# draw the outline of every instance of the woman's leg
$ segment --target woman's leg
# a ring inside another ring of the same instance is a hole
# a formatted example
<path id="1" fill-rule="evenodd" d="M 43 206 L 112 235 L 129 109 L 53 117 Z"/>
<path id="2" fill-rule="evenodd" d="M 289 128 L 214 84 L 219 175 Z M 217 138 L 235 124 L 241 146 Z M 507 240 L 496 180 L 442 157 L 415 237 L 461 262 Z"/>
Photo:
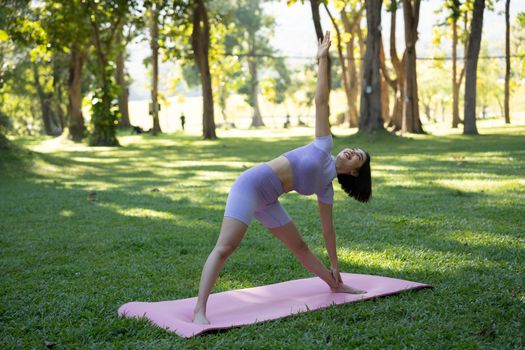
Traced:
<path id="1" fill-rule="evenodd" d="M 206 305 L 209 296 L 218 276 L 219 272 L 226 261 L 231 254 L 236 249 L 243 238 L 248 226 L 239 220 L 224 216 L 219 237 L 215 246 L 204 265 L 200 281 L 198 297 L 194 312 L 194 323 L 205 324 L 210 324 L 206 317 Z"/>
<path id="2" fill-rule="evenodd" d="M 331 289 L 335 292 L 358 294 L 365 293 L 363 291 L 353 288 L 342 283 L 337 283 L 335 279 L 331 273 L 324 265 L 310 250 L 307 245 L 301 237 L 292 220 L 290 222 L 282 226 L 275 228 L 269 228 L 269 231 L 286 245 L 287 247 L 296 257 L 306 269 L 319 277 L 328 284 Z"/>
<path id="3" fill-rule="evenodd" d="M 332 288 L 337 288 L 337 283 L 329 271 L 324 265 L 311 251 L 300 235 L 292 220 L 290 222 L 282 226 L 275 228 L 269 228 L 268 230 L 275 236 L 284 243 L 306 269 L 319 277 L 328 284 Z"/>

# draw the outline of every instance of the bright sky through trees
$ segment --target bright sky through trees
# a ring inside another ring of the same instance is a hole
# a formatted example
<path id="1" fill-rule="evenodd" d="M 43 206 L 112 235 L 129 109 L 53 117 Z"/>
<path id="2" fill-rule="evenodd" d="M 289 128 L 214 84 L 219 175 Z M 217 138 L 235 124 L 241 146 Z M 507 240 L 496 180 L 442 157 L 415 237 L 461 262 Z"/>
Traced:
<path id="1" fill-rule="evenodd" d="M 308 63 L 308 57 L 312 57 L 316 49 L 315 33 L 311 17 L 311 12 L 309 4 L 302 5 L 299 1 L 292 6 L 287 6 L 285 1 L 265 3 L 266 12 L 275 16 L 277 24 L 273 45 L 285 56 L 298 58 L 288 60 L 289 65 Z M 130 58 L 127 66 L 133 79 L 130 91 L 132 99 L 149 99 L 149 92 L 148 88 L 149 76 L 143 64 L 143 60 L 151 54 L 147 42 L 132 44 L 129 49 Z M 504 56 L 505 19 L 503 14 L 504 8 L 504 2 L 496 2 L 494 11 L 485 11 L 485 23 L 483 33 L 483 41 L 488 43 L 491 55 Z M 442 3 L 437 1 L 423 1 L 421 7 L 421 17 L 419 26 L 418 57 L 431 57 L 436 48 L 432 46 L 432 29 L 438 18 L 434 12 Z M 384 44 L 388 53 L 388 32 L 390 25 L 390 19 L 383 7 L 382 22 Z M 525 11 L 525 1 L 511 1 L 511 24 L 516 17 L 517 13 Z M 324 30 L 330 29 L 330 21 L 325 11 L 321 10 L 322 25 Z M 402 25 L 402 16 L 399 16 L 398 33 L 399 47 L 402 47 L 403 40 Z M 161 73 L 174 69 L 170 62 L 161 64 Z M 448 50 L 447 43 L 442 43 L 443 49 Z"/>

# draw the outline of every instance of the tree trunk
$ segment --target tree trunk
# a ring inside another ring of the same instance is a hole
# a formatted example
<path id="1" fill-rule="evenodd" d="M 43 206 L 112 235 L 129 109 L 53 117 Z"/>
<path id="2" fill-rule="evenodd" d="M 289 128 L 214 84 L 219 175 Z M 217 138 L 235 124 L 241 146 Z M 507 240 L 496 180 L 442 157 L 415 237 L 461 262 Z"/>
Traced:
<path id="1" fill-rule="evenodd" d="M 228 124 L 226 111 L 226 107 L 228 95 L 227 91 L 225 87 L 226 86 L 221 86 L 218 88 L 219 102 L 220 110 L 223 120 L 225 128 L 228 129 Z"/>
<path id="2" fill-rule="evenodd" d="M 0 149 L 4 149 L 5 150 L 10 148 L 11 144 L 9 140 L 5 135 L 4 136 L 1 130 L 0 131 Z"/>
<path id="3" fill-rule="evenodd" d="M 261 115 L 258 101 L 259 87 L 257 65 L 255 54 L 254 42 L 255 40 L 255 33 L 253 33 L 250 47 L 249 52 L 248 64 L 250 75 L 250 103 L 253 109 L 253 113 L 251 127 L 260 127 L 265 125 L 262 119 Z"/>
<path id="4" fill-rule="evenodd" d="M 53 56 L 53 77 L 52 108 L 54 112 L 53 115 L 53 123 L 55 126 L 55 132 L 60 135 L 63 133 L 65 126 L 65 115 L 64 111 L 62 107 L 62 85 L 61 78 L 63 63 L 59 57 Z"/>
<path id="5" fill-rule="evenodd" d="M 126 47 L 122 37 L 122 26 L 118 29 L 117 36 L 117 43 L 121 46 L 118 51 L 116 58 L 116 81 L 119 88 L 118 103 L 120 115 L 119 123 L 119 127 L 123 128 L 127 128 L 131 126 L 129 115 L 128 95 L 129 91 L 125 75 L 125 57 Z"/>
<path id="6" fill-rule="evenodd" d="M 343 55 L 342 46 L 342 39 L 340 29 L 330 11 L 327 5 L 324 2 L 323 4 L 329 16 L 336 31 L 337 41 L 337 50 L 342 70 L 342 75 L 343 85 L 347 102 L 347 110 L 345 113 L 345 119 L 349 119 L 349 126 L 352 127 L 351 122 L 350 114 L 351 114 L 350 110 L 352 103 L 352 95 L 350 83 L 348 70 L 346 64 L 346 60 Z"/>
<path id="7" fill-rule="evenodd" d="M 394 70 L 396 74 L 394 92 L 394 105 L 388 126 L 392 127 L 392 131 L 396 131 L 401 130 L 403 117 L 403 105 L 405 90 L 405 73 L 404 66 L 406 58 L 406 54 L 403 54 L 401 61 L 398 56 L 396 45 L 396 33 L 397 6 L 391 9 L 390 45 L 390 54 Z"/>
<path id="8" fill-rule="evenodd" d="M 402 132 L 424 133 L 420 120 L 418 104 L 419 103 L 417 77 L 416 60 L 416 43 L 418 39 L 417 35 L 417 31 L 419 16 L 420 0 L 403 0 L 403 14 L 404 12 L 406 54 L 405 65 L 405 97 L 403 107 L 403 115 Z"/>
<path id="9" fill-rule="evenodd" d="M 108 73 L 105 68 L 101 73 L 101 82 L 102 84 L 100 92 L 100 105 L 94 111 L 92 117 L 94 129 L 89 142 L 90 146 L 120 146 L 116 135 L 116 129 L 117 121 L 116 116 L 112 110 L 113 104 L 112 84 L 108 75 Z M 107 67 L 107 62 L 101 65 L 103 67 Z"/>
<path id="10" fill-rule="evenodd" d="M 464 134 L 478 134 L 476 123 L 476 93 L 477 71 L 477 66 L 482 33 L 483 15 L 485 4 L 485 0 L 475 0 L 468 45 L 468 52 L 466 66 L 465 96 L 464 117 Z"/>
<path id="11" fill-rule="evenodd" d="M 91 17 L 91 24 L 93 32 L 94 41 L 98 64 L 99 84 L 99 90 L 97 91 L 99 102 L 93 105 L 93 113 L 91 121 L 94 130 L 90 136 L 89 144 L 92 146 L 120 146 L 116 135 L 116 126 L 118 122 L 116 115 L 112 110 L 114 96 L 113 91 L 113 84 L 111 80 L 114 74 L 108 61 L 107 55 L 113 48 L 113 35 L 106 43 L 105 49 L 103 47 L 98 25 Z M 116 24 L 118 27 L 118 20 Z"/>
<path id="12" fill-rule="evenodd" d="M 324 33 L 321 24 L 319 9 L 320 1 L 318 0 L 310 0 L 311 9 L 312 13 L 312 17 L 316 34 L 317 41 L 324 39 Z M 327 57 L 328 74 L 328 78 L 329 94 L 331 87 L 331 75 L 332 59 L 329 53 Z M 328 106 L 328 114 L 330 117 L 330 106 Z M 329 95 L 328 98 L 329 101 Z"/>
<path id="13" fill-rule="evenodd" d="M 214 116 L 213 96 L 210 71 L 209 66 L 209 46 L 210 30 L 206 7 L 203 0 L 195 0 L 194 4 L 193 23 L 193 31 L 191 37 L 193 50 L 196 62 L 199 69 L 202 89 L 203 101 L 203 139 L 216 139 Z"/>
<path id="14" fill-rule="evenodd" d="M 85 132 L 85 125 L 82 110 L 81 75 L 84 62 L 84 54 L 77 48 L 73 47 L 71 50 L 71 56 L 69 72 L 68 89 L 69 104 L 68 105 L 68 123 L 69 135 L 74 142 L 79 142 L 83 139 Z"/>
<path id="15" fill-rule="evenodd" d="M 58 136 L 53 127 L 52 116 L 52 93 L 45 92 L 44 88 L 40 82 L 40 76 L 38 67 L 36 63 L 33 66 L 33 75 L 37 92 L 39 99 L 41 108 L 41 112 L 44 128 L 46 135 L 54 136 Z"/>
<path id="16" fill-rule="evenodd" d="M 380 53 L 381 37 L 380 27 L 381 21 L 381 12 L 382 0 L 368 0 L 366 3 L 366 10 L 368 34 L 366 41 L 366 51 L 364 59 L 361 95 L 359 131 L 364 132 L 372 132 L 384 129 L 381 107 L 381 89 L 380 66 L 379 58 Z"/>
<path id="17" fill-rule="evenodd" d="M 384 75 L 382 73 L 381 75 L 381 108 L 382 112 L 383 124 L 387 124 L 389 117 L 389 105 L 388 88 L 388 84 L 386 79 Z"/>
<path id="18" fill-rule="evenodd" d="M 158 55 L 159 51 L 158 36 L 159 35 L 158 20 L 159 13 L 158 6 L 155 2 L 152 2 L 150 9 L 150 44 L 152 55 L 151 59 L 152 63 L 152 71 L 151 106 L 151 110 L 153 125 L 152 134 L 156 135 L 162 132 L 161 131 L 159 120 L 158 87 Z"/>
<path id="19" fill-rule="evenodd" d="M 355 56 L 354 52 L 355 48 L 355 42 L 358 36 L 357 32 L 361 31 L 360 23 L 362 14 L 364 9 L 364 5 L 361 10 L 356 14 L 352 16 L 352 21 L 349 20 L 348 15 L 343 9 L 340 13 L 341 17 L 346 33 L 350 34 L 350 39 L 346 45 L 347 67 L 349 87 L 349 95 L 348 118 L 346 121 L 350 127 L 357 127 L 359 118 L 357 108 L 357 101 L 360 83 L 355 62 Z"/>
<path id="20" fill-rule="evenodd" d="M 452 128 L 457 128 L 460 120 L 459 115 L 459 89 L 460 87 L 458 83 L 457 74 L 457 45 L 458 41 L 457 26 L 457 19 L 454 19 L 452 26 L 453 31 L 452 44 L 452 86 L 453 98 L 452 105 L 453 103 L 452 114 Z"/>
<path id="21" fill-rule="evenodd" d="M 505 12 L 506 28 L 505 46 L 506 58 L 505 57 L 506 64 L 505 77 L 504 100 L 504 116 L 506 124 L 510 124 L 510 111 L 509 107 L 510 93 L 510 87 L 509 89 L 510 81 L 511 64 L 510 59 L 510 0 L 506 0 Z"/>

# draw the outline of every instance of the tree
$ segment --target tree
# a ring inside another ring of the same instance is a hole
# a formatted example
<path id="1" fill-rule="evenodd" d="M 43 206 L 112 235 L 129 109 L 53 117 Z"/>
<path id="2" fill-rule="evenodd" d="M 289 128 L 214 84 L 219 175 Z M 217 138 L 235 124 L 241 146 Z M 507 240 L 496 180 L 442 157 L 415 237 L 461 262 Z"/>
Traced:
<path id="1" fill-rule="evenodd" d="M 361 76 L 360 69 L 356 63 L 360 58 L 364 56 L 364 48 L 363 44 L 361 22 L 365 7 L 362 1 L 358 1 L 348 8 L 344 7 L 340 12 L 341 20 L 345 29 L 347 40 L 346 44 L 347 70 L 349 85 L 349 106 L 347 121 L 350 127 L 357 127 L 359 115 L 357 108 L 357 101 L 359 94 L 360 78 Z"/>
<path id="2" fill-rule="evenodd" d="M 510 124 L 510 112 L 509 108 L 510 92 L 510 75 L 511 71 L 510 52 L 510 0 L 506 0 L 505 7 L 505 20 L 506 24 L 505 47 L 505 74 L 504 109 L 504 113 L 505 123 Z"/>
<path id="3" fill-rule="evenodd" d="M 152 132 L 154 136 L 161 132 L 159 120 L 158 88 L 159 42 L 159 20 L 160 12 L 165 4 L 164 1 L 156 1 L 152 0 L 148 5 L 149 33 L 150 31 L 150 46 L 152 54 L 151 58 L 152 70 L 151 105 L 151 111 L 153 122 Z"/>
<path id="4" fill-rule="evenodd" d="M 92 131 L 89 142 L 93 146 L 118 146 L 119 144 L 116 135 L 116 128 L 118 124 L 118 106 L 113 102 L 117 99 L 118 89 L 114 81 L 114 65 L 116 53 L 116 34 L 128 14 L 130 7 L 134 5 L 132 2 L 124 0 L 117 0 L 107 3 L 94 0 L 87 0 L 82 3 L 89 15 L 92 32 L 92 44 L 95 48 L 97 63 L 94 74 L 97 76 L 97 84 L 92 103 L 92 118 L 91 116 Z"/>
<path id="5" fill-rule="evenodd" d="M 320 3 L 323 0 L 310 0 L 311 10 L 312 14 L 312 18 L 316 34 L 317 41 L 321 41 L 324 37 L 324 32 L 321 25 L 319 9 Z M 328 80 L 328 84 L 331 88 L 332 84 L 331 78 L 332 68 L 332 60 L 330 52 L 327 57 Z M 330 109 L 328 105 L 328 115 L 330 115 Z M 328 93 L 330 93 L 330 89 L 329 91 Z M 328 100 L 329 102 L 329 95 Z"/>
<path id="6" fill-rule="evenodd" d="M 340 26 L 337 20 L 331 13 L 326 3 L 323 4 L 329 16 L 336 31 L 336 38 L 337 50 L 342 70 L 342 77 L 345 94 L 347 101 L 348 109 L 345 115 L 345 120 L 351 128 L 358 126 L 358 118 L 356 102 L 357 98 L 359 82 L 355 60 L 355 42 L 357 38 L 357 31 L 361 31 L 361 18 L 365 7 L 363 3 L 359 1 L 352 1 L 350 4 L 345 1 L 340 1 L 335 4 L 340 13 L 341 21 L 345 32 L 340 31 Z M 346 53 L 346 58 L 343 52 L 343 44 L 345 45 Z"/>
<path id="7" fill-rule="evenodd" d="M 485 5 L 485 0 L 475 0 L 474 4 L 473 15 L 471 23 L 471 28 L 468 43 L 468 47 L 466 68 L 465 95 L 464 118 L 464 134 L 478 134 L 476 123 L 476 92 L 477 70 L 478 56 L 479 56 L 482 32 L 483 16 Z"/>
<path id="8" fill-rule="evenodd" d="M 235 54 L 232 54 L 237 43 L 235 39 L 235 20 L 233 12 L 233 8 L 226 8 L 230 3 L 222 3 L 216 2 L 210 3 L 213 18 L 219 17 L 215 13 L 216 7 L 220 7 L 222 18 L 213 23 L 210 29 L 210 47 L 209 51 L 210 69 L 210 74 L 212 81 L 212 88 L 217 99 L 220 110 L 225 126 L 229 126 L 228 118 L 226 113 L 227 101 L 231 92 L 239 90 L 242 84 L 244 75 L 242 71 L 241 62 Z M 183 60 L 181 60 L 182 70 L 183 77 L 187 85 L 191 87 L 200 86 L 200 77 L 198 69 L 196 65 L 188 64 Z"/>
<path id="9" fill-rule="evenodd" d="M 0 31 L 0 114 L 5 117 L 9 128 L 5 128 L 4 131 L 11 130 L 16 133 L 20 133 L 32 135 L 40 131 L 39 127 L 42 121 L 41 105 L 36 97 L 37 92 L 33 82 L 33 63 L 30 57 L 28 48 L 14 41 L 10 36 L 7 31 Z"/>
<path id="10" fill-rule="evenodd" d="M 6 138 L 7 130 L 9 127 L 9 119 L 4 114 L 0 112 L 0 150 L 4 149 L 8 149 L 11 147 L 11 143 L 7 137 Z"/>
<path id="11" fill-rule="evenodd" d="M 400 59 L 397 52 L 396 37 L 397 11 L 399 5 L 397 0 L 391 0 L 387 10 L 391 14 L 390 39 L 390 55 L 395 74 L 395 78 L 391 78 L 386 67 L 387 66 L 382 66 L 382 72 L 390 86 L 394 92 L 394 105 L 391 117 L 388 123 L 388 127 L 392 127 L 392 131 L 396 131 L 401 130 L 403 122 L 403 107 L 405 99 L 405 73 L 406 51 L 403 54 L 402 58 Z"/>
<path id="12" fill-rule="evenodd" d="M 261 81 L 262 93 L 267 98 L 270 103 L 277 105 L 284 103 L 286 98 L 288 95 L 288 91 L 293 89 L 291 81 L 290 73 L 285 63 L 284 59 L 280 58 L 276 59 L 272 60 L 272 72 L 270 72 L 274 74 L 269 74 L 267 78 Z"/>
<path id="13" fill-rule="evenodd" d="M 265 126 L 260 110 L 258 97 L 260 90 L 261 71 L 273 65 L 271 56 L 275 54 L 269 43 L 269 39 L 273 34 L 273 29 L 275 25 L 274 18 L 265 14 L 261 5 L 262 0 L 243 0 L 238 2 L 235 11 L 235 30 L 228 39 L 237 44 L 232 48 L 233 52 L 246 57 L 248 74 L 244 82 L 240 87 L 239 92 L 245 95 L 248 103 L 253 108 L 253 113 L 251 127 Z"/>
<path id="14" fill-rule="evenodd" d="M 418 39 L 417 29 L 419 20 L 420 4 L 420 0 L 403 0 L 403 8 L 404 18 L 406 55 L 405 66 L 405 98 L 403 108 L 403 115 L 402 132 L 424 133 L 419 115 L 419 103 L 417 79 L 416 56 L 416 43 Z"/>
<path id="15" fill-rule="evenodd" d="M 195 0 L 193 4 L 193 24 L 191 40 L 194 56 L 199 70 L 201 82 L 203 99 L 203 137 L 206 139 L 216 139 L 213 102 L 213 94 L 212 87 L 209 64 L 209 51 L 210 29 L 207 11 L 204 0 Z"/>
<path id="16" fill-rule="evenodd" d="M 515 25 L 513 27 L 513 37 L 514 55 L 520 57 L 525 56 L 525 12 L 518 13 Z M 525 76 L 525 59 L 521 58 L 515 58 L 514 65 L 516 67 L 518 67 L 518 76 Z"/>
<path id="17" fill-rule="evenodd" d="M 428 121 L 437 122 L 437 112 L 439 103 L 443 108 L 443 102 L 451 93 L 451 87 L 449 83 L 448 74 L 450 70 L 445 64 L 445 60 L 434 60 L 430 61 L 424 61 L 419 64 L 418 78 L 419 94 L 421 106 Z"/>
<path id="18" fill-rule="evenodd" d="M 117 31 L 116 39 L 117 53 L 115 63 L 116 84 L 119 86 L 118 99 L 118 104 L 120 116 L 119 123 L 119 128 L 126 128 L 131 126 L 129 115 L 128 96 L 129 90 L 125 70 L 125 57 L 128 40 L 125 39 L 123 33 L 124 27 L 122 24 Z"/>
<path id="19" fill-rule="evenodd" d="M 380 53 L 381 37 L 380 27 L 381 21 L 381 12 L 382 0 L 368 0 L 366 3 L 366 12 L 368 33 L 366 41 L 366 51 L 364 61 L 361 94 L 360 116 L 359 131 L 364 132 L 374 132 L 384 129 L 381 108 L 381 89 L 380 66 L 379 57 Z"/>
<path id="20" fill-rule="evenodd" d="M 454 0 L 449 3 L 450 17 L 453 32 L 452 41 L 452 80 L 453 106 L 452 127 L 457 128 L 460 121 L 459 114 L 459 91 L 465 71 L 466 63 L 464 63 L 458 77 L 457 70 L 457 59 L 458 29 L 458 21 L 461 15 L 461 2 L 457 0 Z M 465 12 L 464 22 L 466 28 L 468 21 L 468 12 Z M 465 43 L 464 56 L 466 56 L 467 47 Z"/>
<path id="21" fill-rule="evenodd" d="M 45 3 L 45 11 L 42 11 L 43 16 L 41 21 L 50 45 L 50 50 L 56 53 L 69 52 L 69 74 L 67 87 L 68 95 L 68 108 L 67 108 L 69 136 L 76 142 L 81 141 L 85 135 L 85 128 L 84 119 L 82 113 L 82 77 L 83 67 L 86 60 L 91 32 L 91 28 L 88 19 L 88 14 L 85 9 L 81 4 L 80 0 L 71 0 L 65 1 L 47 0 Z"/>
<path id="22" fill-rule="evenodd" d="M 459 108 L 460 90 L 465 71 L 466 65 L 467 48 L 468 28 L 470 21 L 470 16 L 472 0 L 460 1 L 462 0 L 446 0 L 440 11 L 445 11 L 447 15 L 442 27 L 448 29 L 445 34 L 451 38 L 452 60 L 452 77 L 451 81 L 452 91 L 452 127 L 457 128 L 460 122 Z M 463 57 L 464 63 L 459 71 L 458 66 L 458 56 L 457 52 L 459 43 L 463 43 L 464 51 Z M 443 33 L 440 31 L 434 31 L 434 42 L 439 42 Z"/>
<path id="23" fill-rule="evenodd" d="M 488 107 L 497 103 L 500 108 L 500 115 L 504 116 L 504 86 L 500 83 L 501 77 L 504 73 L 503 68 L 497 60 L 493 61 L 483 62 L 486 64 L 478 65 L 477 69 L 476 90 L 476 115 L 483 118 L 487 117 Z M 480 55 L 487 57 L 490 56 L 489 48 L 483 42 L 480 49 Z"/>
<path id="24" fill-rule="evenodd" d="M 165 8 L 166 12 L 166 22 L 161 29 L 160 37 L 166 58 L 176 58 L 183 68 L 184 77 L 194 80 L 194 72 L 198 72 L 198 79 L 201 85 L 203 100 L 203 139 L 216 139 L 214 113 L 213 87 L 210 64 L 210 59 L 215 59 L 209 54 L 214 52 L 212 45 L 212 33 L 215 27 L 220 26 L 224 17 L 221 10 L 232 5 L 227 1 L 216 0 L 204 2 L 199 0 L 189 1 L 176 0 Z M 193 85 L 193 81 L 187 81 L 188 85 Z"/>
<path id="25" fill-rule="evenodd" d="M 236 44 L 236 40 L 230 37 L 230 33 L 235 33 L 235 17 L 233 13 L 233 8 L 225 9 L 226 5 L 222 4 L 221 9 L 222 13 L 225 18 L 221 21 L 214 24 L 214 28 L 212 37 L 213 47 L 210 53 L 210 57 L 214 63 L 221 63 L 219 64 L 212 64 L 211 71 L 213 90 L 217 92 L 218 99 L 218 103 L 225 127 L 227 128 L 230 124 L 226 112 L 227 102 L 228 98 L 233 91 L 238 91 L 243 83 L 243 76 L 241 63 L 237 56 L 231 54 L 233 48 Z"/>
<path id="26" fill-rule="evenodd" d="M 55 84 L 54 82 L 49 82 L 46 78 L 42 82 L 41 75 L 42 77 L 40 65 L 33 61 L 32 68 L 34 83 L 41 106 L 42 115 L 44 127 L 46 134 L 52 136 L 58 136 L 62 133 L 63 127 L 59 121 L 55 118 L 56 116 L 53 109 L 53 102 L 54 90 L 47 85 L 51 84 L 51 86 Z"/>
<path id="27" fill-rule="evenodd" d="M 63 53 L 52 49 L 52 34 L 47 34 L 44 25 L 47 14 L 46 9 L 46 4 L 40 3 L 31 6 L 25 1 L 9 2 L 3 5 L 0 15 L 0 25 L 7 30 L 3 31 L 7 38 L 24 51 L 24 60 L 30 57 L 30 64 L 21 66 L 31 71 L 30 78 L 34 87 L 34 96 L 40 104 L 40 114 L 45 133 L 54 136 L 60 135 L 64 129 L 65 119 L 61 101 L 62 87 L 65 83 L 64 74 L 66 67 L 63 63 Z"/>

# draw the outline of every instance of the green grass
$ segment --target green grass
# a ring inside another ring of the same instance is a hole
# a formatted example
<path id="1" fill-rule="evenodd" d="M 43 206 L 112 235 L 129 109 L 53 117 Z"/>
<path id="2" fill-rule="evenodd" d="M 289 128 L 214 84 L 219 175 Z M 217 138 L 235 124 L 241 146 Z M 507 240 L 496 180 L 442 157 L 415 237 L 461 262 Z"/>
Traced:
<path id="1" fill-rule="evenodd" d="M 14 140 L 17 144 L 32 150 L 0 153 L 0 265 L 2 276 L 0 295 L 0 348 L 5 349 L 43 349 L 47 340 L 59 349 L 86 348 L 172 349 L 177 348 L 278 348 L 301 349 L 329 348 L 396 349 L 400 348 L 515 349 L 525 347 L 525 126 L 483 130 L 484 136 L 470 137 L 454 134 L 400 138 L 382 135 L 364 136 L 344 134 L 335 139 L 336 149 L 348 145 L 362 146 L 372 154 L 374 198 L 367 206 L 347 199 L 337 188 L 334 209 L 341 271 L 375 274 L 433 284 L 434 289 L 410 292 L 377 300 L 334 307 L 261 324 L 208 334 L 187 340 L 149 325 L 146 321 L 117 318 L 116 309 L 122 304 L 133 300 L 156 301 L 196 296 L 202 264 L 216 241 L 229 186 L 242 170 L 310 141 L 306 133 L 253 131 L 246 139 L 231 134 L 216 141 L 202 141 L 197 137 L 178 134 L 158 136 L 121 136 L 122 148 L 93 148 L 45 138 Z M 254 221 L 240 247 L 224 268 L 214 291 L 256 286 L 310 276 L 287 250 L 260 225 Z M 315 198 L 289 194 L 281 200 L 311 248 L 328 264 L 318 218 Z M 97 201 L 87 201 L 89 191 L 97 191 Z"/>

